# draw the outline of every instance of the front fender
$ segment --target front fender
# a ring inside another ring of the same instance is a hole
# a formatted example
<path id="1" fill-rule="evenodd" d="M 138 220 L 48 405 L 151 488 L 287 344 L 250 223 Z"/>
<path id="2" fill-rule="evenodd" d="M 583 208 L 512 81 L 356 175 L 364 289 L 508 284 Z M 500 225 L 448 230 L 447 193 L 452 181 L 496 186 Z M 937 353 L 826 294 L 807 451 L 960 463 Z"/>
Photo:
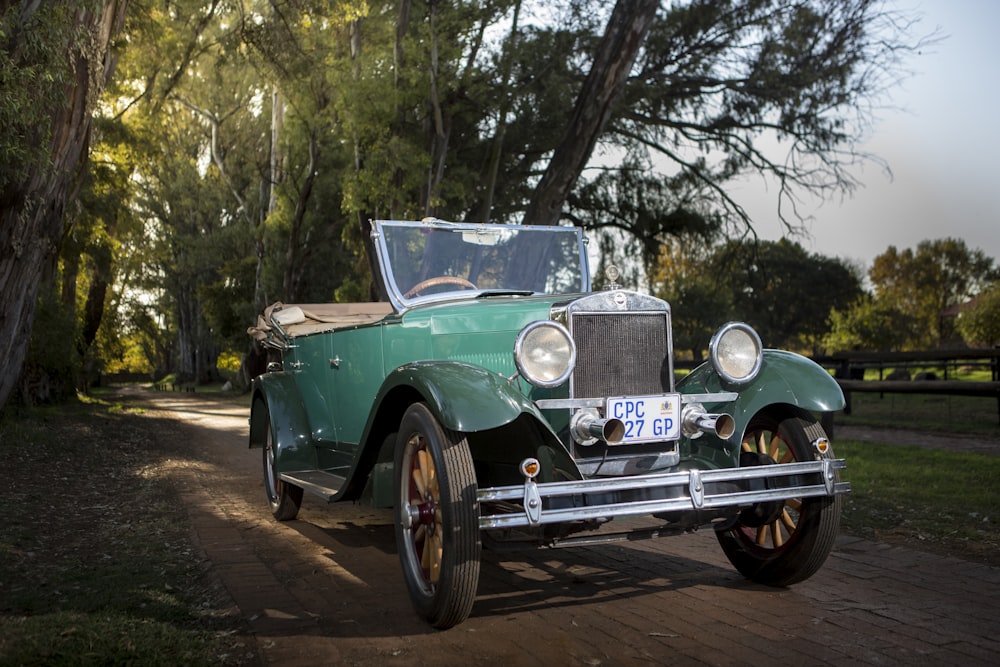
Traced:
<path id="1" fill-rule="evenodd" d="M 708 412 L 726 412 L 734 418 L 736 426 L 732 440 L 739 441 L 752 417 L 769 405 L 780 404 L 792 405 L 804 410 L 816 412 L 832 412 L 843 409 L 845 402 L 843 394 L 839 386 L 826 370 L 808 358 L 791 352 L 779 350 L 765 350 L 763 364 L 757 377 L 750 384 L 737 388 L 725 385 L 709 363 L 703 364 L 677 383 L 678 391 L 685 394 L 738 391 L 737 400 L 727 403 L 705 404 Z"/>
<path id="2" fill-rule="evenodd" d="M 533 403 L 523 395 L 503 376 L 478 366 L 452 361 L 421 361 L 403 365 L 388 375 L 379 392 L 377 402 L 381 403 L 385 397 L 401 387 L 411 388 L 422 395 L 443 426 L 455 431 L 470 433 L 496 428 L 510 423 L 524 413 L 530 413 L 543 422 L 541 415 Z"/>
<path id="3" fill-rule="evenodd" d="M 262 447 L 266 444 L 267 429 L 270 428 L 275 450 L 275 466 L 279 472 L 317 469 L 316 454 L 310 424 L 298 386 L 290 374 L 282 372 L 262 374 L 253 381 L 249 441 L 249 447 Z"/>
<path id="4" fill-rule="evenodd" d="M 392 461 L 392 452 L 382 452 L 385 446 L 394 443 L 394 433 L 407 407 L 415 401 L 425 401 L 443 427 L 457 432 L 475 435 L 477 463 L 503 461 L 511 464 L 512 469 L 524 456 L 535 456 L 549 463 L 546 474 L 556 469 L 575 470 L 575 465 L 534 404 L 519 392 L 503 376 L 480 367 L 460 362 L 428 360 L 406 364 L 389 373 L 379 390 L 363 433 L 361 453 L 343 497 L 347 499 L 359 497 L 368 471 L 377 470 L 376 461 Z M 543 431 L 538 439 L 535 426 Z M 391 485 L 391 475 L 383 483 Z"/>

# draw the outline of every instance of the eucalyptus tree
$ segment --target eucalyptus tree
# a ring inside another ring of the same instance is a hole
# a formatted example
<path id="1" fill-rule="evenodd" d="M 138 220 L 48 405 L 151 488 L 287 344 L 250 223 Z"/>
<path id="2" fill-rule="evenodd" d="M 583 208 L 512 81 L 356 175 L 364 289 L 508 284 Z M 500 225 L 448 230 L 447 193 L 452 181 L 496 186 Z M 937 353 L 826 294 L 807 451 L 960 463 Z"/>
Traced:
<path id="1" fill-rule="evenodd" d="M 122 22 L 128 0 L 107 0 L 79 6 L 74 2 L 0 2 L 0 77 L 5 83 L 0 99 L 0 122 L 4 129 L 0 143 L 0 296 L 0 356 L 4 361 L 4 373 L 0 374 L 0 406 L 4 405 L 17 383 L 27 352 L 40 285 L 51 276 L 60 242 L 66 230 L 65 217 L 88 145 L 91 111 L 114 67 L 111 45 Z"/>
<path id="2" fill-rule="evenodd" d="M 114 282 L 109 301 L 115 312 L 105 313 L 106 321 L 119 324 L 115 331 L 104 327 L 103 349 L 121 349 L 122 343 L 111 340 L 117 335 L 130 335 L 144 343 L 157 370 L 175 370 L 203 378 L 214 366 L 214 356 L 227 332 L 213 331 L 204 307 L 222 303 L 249 319 L 253 309 L 239 307 L 246 299 L 206 299 L 203 293 L 218 285 L 236 286 L 244 278 L 236 269 L 245 255 L 253 253 L 252 230 L 260 197 L 254 152 L 246 149 L 255 145 L 259 131 L 252 114 L 241 113 L 254 101 L 242 68 L 233 65 L 239 43 L 224 27 L 224 3 L 217 1 L 162 4 L 135 0 L 124 35 L 127 47 L 100 114 L 99 153 L 122 155 L 116 171 L 127 173 L 134 192 L 126 213 L 131 221 L 119 231 L 114 262 Z"/>
<path id="3" fill-rule="evenodd" d="M 654 266 L 659 242 L 713 221 L 752 235 L 752 222 L 731 189 L 733 181 L 754 173 L 777 181 L 776 215 L 794 227 L 796 197 L 848 192 L 857 185 L 851 168 L 864 157 L 856 151 L 872 120 L 872 112 L 921 39 L 909 40 L 910 22 L 878 0 L 679 0 L 618 0 L 613 7 L 595 0 L 490 0 L 483 2 L 376 0 L 321 3 L 308 0 L 179 0 L 169 3 L 132 0 L 120 75 L 105 102 L 108 120 L 130 136 L 132 181 L 143 188 L 139 220 L 170 219 L 170 244 L 212 246 L 212 253 L 197 253 L 199 283 L 194 292 L 182 287 L 171 263 L 163 262 L 160 286 L 179 290 L 162 320 L 209 337 L 236 345 L 240 321 L 268 301 L 365 297 L 369 282 L 363 251 L 369 217 L 421 217 L 549 223 L 569 219 L 608 233 L 601 246 L 626 257 L 636 248 L 644 271 Z M 123 277 L 139 274 L 114 248 L 137 247 L 130 238 L 111 243 L 116 288 L 111 294 L 125 310 Z M 199 197 L 183 207 L 200 225 L 182 225 L 171 214 L 185 194 L 162 178 L 171 170 Z M 4 54 L 16 54 L 16 31 L 4 25 Z M 200 319 L 182 315 L 184 293 L 199 304 Z M 24 333 L 24 318 L 16 318 L 22 328 L 0 331 L 7 342 Z M 0 6 L 8 23 L 21 15 L 9 4 Z M 125 3 L 106 3 L 112 17 L 120 17 Z M 24 310 L 5 298 L 3 308 Z"/>

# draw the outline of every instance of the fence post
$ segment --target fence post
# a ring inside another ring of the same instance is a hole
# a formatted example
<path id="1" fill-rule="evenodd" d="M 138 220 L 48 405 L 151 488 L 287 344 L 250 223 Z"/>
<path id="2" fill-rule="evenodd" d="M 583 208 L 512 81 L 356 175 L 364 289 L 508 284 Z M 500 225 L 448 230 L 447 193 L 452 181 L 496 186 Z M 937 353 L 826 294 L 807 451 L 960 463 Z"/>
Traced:
<path id="1" fill-rule="evenodd" d="M 993 382 L 1000 381 L 1000 355 L 1000 345 L 994 345 L 994 356 L 990 359 L 991 373 L 991 378 Z M 1000 425 L 1000 392 L 997 393 L 997 401 L 998 423 Z"/>

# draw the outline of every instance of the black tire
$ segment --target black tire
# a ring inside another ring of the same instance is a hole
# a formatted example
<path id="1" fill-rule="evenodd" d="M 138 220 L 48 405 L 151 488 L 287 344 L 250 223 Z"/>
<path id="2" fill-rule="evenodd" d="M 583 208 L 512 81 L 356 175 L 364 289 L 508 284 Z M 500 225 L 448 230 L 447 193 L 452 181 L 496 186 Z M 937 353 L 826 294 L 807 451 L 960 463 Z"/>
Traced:
<path id="1" fill-rule="evenodd" d="M 739 572 L 752 581 L 771 586 L 787 586 L 807 579 L 822 566 L 834 546 L 841 515 L 842 495 L 828 497 L 794 498 L 744 511 L 738 524 L 730 529 L 717 532 L 717 537 L 726 555 Z M 811 443 L 826 436 L 820 425 L 805 413 L 778 415 L 757 414 L 748 425 L 742 444 L 742 461 L 746 464 L 779 464 L 833 457 L 832 447 L 821 456 Z"/>
<path id="2" fill-rule="evenodd" d="M 479 579 L 481 548 L 478 524 L 477 484 L 468 442 L 462 434 L 444 428 L 425 404 L 417 403 L 409 407 L 401 421 L 396 443 L 394 465 L 394 507 L 396 540 L 404 576 L 415 611 L 437 629 L 449 628 L 465 620 L 471 612 Z"/>
<path id="3" fill-rule="evenodd" d="M 287 483 L 280 479 L 275 464 L 275 450 L 269 414 L 268 413 L 265 422 L 266 441 L 263 450 L 263 472 L 265 492 L 272 515 L 279 521 L 286 521 L 295 519 L 299 511 L 302 502 L 303 488 Z"/>

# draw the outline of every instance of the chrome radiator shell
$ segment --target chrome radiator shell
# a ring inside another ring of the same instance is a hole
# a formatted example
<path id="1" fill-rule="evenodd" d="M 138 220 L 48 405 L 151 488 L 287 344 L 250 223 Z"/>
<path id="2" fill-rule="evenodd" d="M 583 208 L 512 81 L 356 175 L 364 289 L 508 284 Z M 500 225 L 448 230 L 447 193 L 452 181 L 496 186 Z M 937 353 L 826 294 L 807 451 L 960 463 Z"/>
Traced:
<path id="1" fill-rule="evenodd" d="M 587 296 L 568 304 L 566 310 L 567 324 L 577 348 L 577 365 L 570 379 L 570 397 L 577 398 L 659 394 L 674 391 L 670 306 L 660 299 L 624 290 L 612 290 Z"/>

